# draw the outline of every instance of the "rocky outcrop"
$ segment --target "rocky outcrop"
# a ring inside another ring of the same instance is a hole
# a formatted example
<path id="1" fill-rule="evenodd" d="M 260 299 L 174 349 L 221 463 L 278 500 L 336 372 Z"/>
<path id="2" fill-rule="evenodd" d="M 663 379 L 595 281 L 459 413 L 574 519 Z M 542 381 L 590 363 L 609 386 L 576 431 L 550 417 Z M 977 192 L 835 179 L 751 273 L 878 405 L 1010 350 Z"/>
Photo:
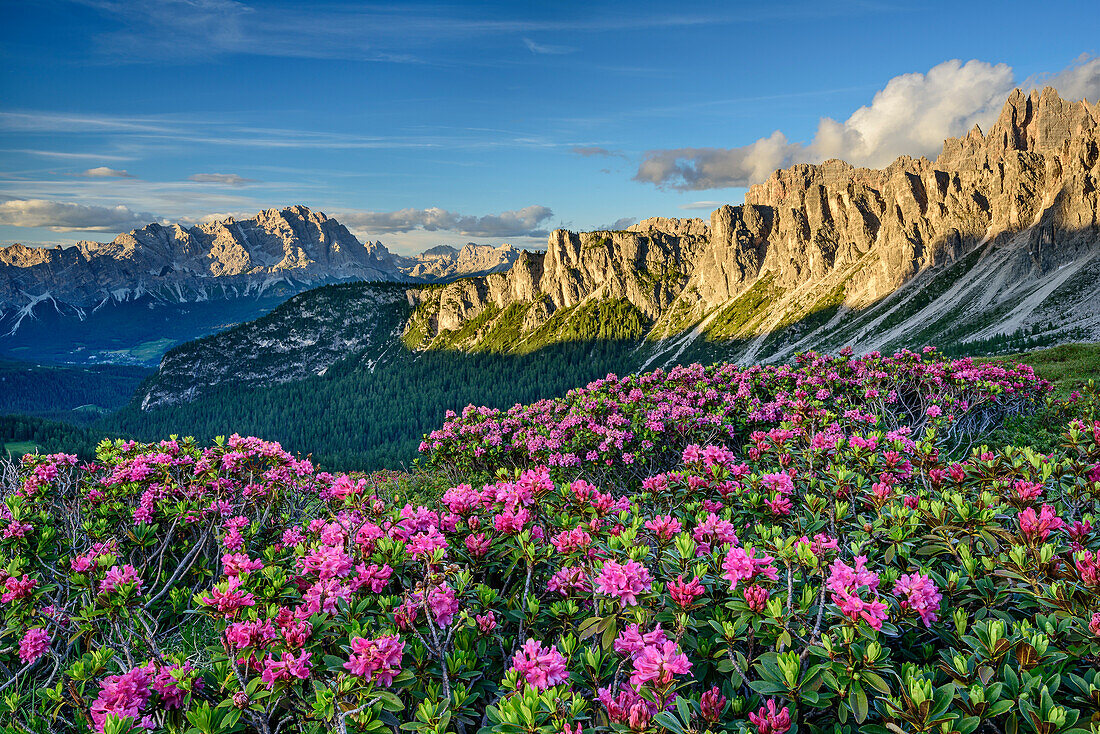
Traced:
<path id="1" fill-rule="evenodd" d="M 416 293 L 437 315 L 420 345 L 481 315 L 490 304 L 500 310 L 516 302 L 528 305 L 523 328 L 537 329 L 556 313 L 591 299 L 625 299 L 654 323 L 653 341 L 667 340 L 697 323 L 696 336 L 718 323 L 723 338 L 757 339 L 794 325 L 840 326 L 844 315 L 869 315 L 909 286 L 915 287 L 971 256 L 982 292 L 973 305 L 989 323 L 956 336 L 964 340 L 1036 328 L 1039 322 L 1071 323 L 1078 334 L 1100 336 L 1100 322 L 1087 316 L 1100 311 L 1096 300 L 1054 306 L 1056 295 L 1064 301 L 1071 284 L 1053 282 L 1068 265 L 1089 274 L 1100 243 L 1097 192 L 1099 178 L 1100 104 L 1065 101 L 1049 88 L 1041 92 L 1013 92 L 988 134 L 976 128 L 961 138 L 947 140 L 937 161 L 902 156 L 884 169 L 857 168 L 837 159 L 779 170 L 747 192 L 744 205 L 719 207 L 708 220 L 651 218 L 620 232 L 552 232 L 536 279 L 519 261 L 508 273 Z M 863 328 L 848 332 L 853 342 L 873 348 L 885 343 L 875 329 L 892 320 L 867 317 Z M 920 321 L 885 331 L 893 341 L 922 333 Z M 753 359 L 788 352 L 781 341 L 771 340 L 766 349 L 747 352 Z M 796 328 L 788 342 L 805 346 L 828 341 L 822 333 L 812 343 Z M 465 346 L 477 348 L 478 334 L 470 335 Z M 891 300 L 892 314 L 906 312 Z M 1030 304 L 1020 312 L 1013 310 L 1018 303 Z"/>
<path id="2" fill-rule="evenodd" d="M 508 270 L 518 258 L 522 251 L 508 244 L 497 247 L 467 243 L 460 250 L 444 244 L 430 249 L 413 258 L 399 258 L 398 266 L 403 274 L 415 280 L 445 280 L 476 275 L 485 275 Z"/>
<path id="3" fill-rule="evenodd" d="M 523 331 L 533 331 L 544 325 L 558 310 L 574 308 L 587 299 L 626 300 L 651 320 L 656 319 L 680 293 L 692 264 L 707 242 L 707 227 L 701 220 L 649 219 L 624 231 L 603 231 L 580 233 L 558 230 L 550 235 L 545 253 L 523 253 L 506 273 L 495 273 L 483 278 L 461 279 L 440 288 L 410 289 L 411 296 L 421 303 L 422 321 L 411 322 L 408 329 L 426 332 L 426 338 L 418 343 L 427 344 L 444 331 L 455 331 L 490 308 L 502 311 L 515 303 L 524 306 Z"/>

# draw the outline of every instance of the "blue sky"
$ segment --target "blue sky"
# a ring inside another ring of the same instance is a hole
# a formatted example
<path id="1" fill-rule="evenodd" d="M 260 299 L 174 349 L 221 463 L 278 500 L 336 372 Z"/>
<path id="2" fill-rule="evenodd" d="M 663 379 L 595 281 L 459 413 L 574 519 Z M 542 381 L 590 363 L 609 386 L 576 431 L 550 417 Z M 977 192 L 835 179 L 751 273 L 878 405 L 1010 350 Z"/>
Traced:
<path id="1" fill-rule="evenodd" d="M 404 252 L 469 241 L 538 245 L 552 228 L 592 229 L 649 216 L 705 216 L 719 203 L 740 203 L 746 186 L 793 162 L 839 157 L 879 166 L 901 153 L 935 156 L 943 137 L 992 121 L 1011 87 L 1054 82 L 1066 96 L 1100 97 L 1100 13 L 1092 2 L 996 3 L 827 2 L 711 3 L 348 3 L 104 0 L 1 2 L 4 18 L 0 38 L 0 243 L 68 244 L 80 239 L 105 240 L 150 220 L 194 222 L 217 215 L 251 215 L 260 209 L 303 203 L 344 220 L 356 233 Z"/>

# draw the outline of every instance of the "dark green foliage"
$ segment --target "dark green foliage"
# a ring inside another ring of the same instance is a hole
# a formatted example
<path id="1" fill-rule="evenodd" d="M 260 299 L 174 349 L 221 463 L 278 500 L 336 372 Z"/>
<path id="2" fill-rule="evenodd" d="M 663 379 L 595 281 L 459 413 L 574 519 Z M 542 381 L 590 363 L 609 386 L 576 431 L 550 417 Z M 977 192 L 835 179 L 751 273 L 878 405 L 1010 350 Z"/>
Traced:
<path id="1" fill-rule="evenodd" d="M 205 441 L 217 435 L 257 435 L 280 442 L 290 451 L 312 451 L 314 460 L 325 467 L 343 470 L 405 467 L 415 459 L 422 435 L 443 423 L 445 410 L 459 411 L 470 404 L 504 408 L 562 394 L 611 372 L 630 371 L 628 343 L 607 341 L 561 344 L 521 356 L 446 351 L 406 352 L 372 370 L 356 357 L 334 365 L 324 376 L 257 389 L 223 387 L 191 403 L 145 412 L 132 405 L 96 425 L 108 434 L 152 439 L 170 435 L 193 435 Z"/>
<path id="2" fill-rule="evenodd" d="M 15 415 L 0 415 L 0 450 L 5 456 L 9 453 L 16 455 L 27 453 L 54 453 L 61 452 L 77 454 L 81 459 L 90 460 L 95 456 L 95 447 L 104 436 L 100 432 L 38 417 Z"/>
<path id="3" fill-rule="evenodd" d="M 127 403 L 140 383 L 152 371 L 141 367 L 110 365 L 80 366 L 42 365 L 0 359 L 0 414 L 23 414 L 87 424 L 107 413 L 115 411 Z"/>

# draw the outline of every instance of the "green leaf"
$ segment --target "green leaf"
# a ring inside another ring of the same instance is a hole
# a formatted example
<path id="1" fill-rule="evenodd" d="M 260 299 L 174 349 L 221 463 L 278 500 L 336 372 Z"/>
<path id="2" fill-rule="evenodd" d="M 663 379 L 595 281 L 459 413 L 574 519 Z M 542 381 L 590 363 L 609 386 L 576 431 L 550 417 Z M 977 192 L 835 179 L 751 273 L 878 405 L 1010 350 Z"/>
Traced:
<path id="1" fill-rule="evenodd" d="M 675 732 L 675 734 L 683 734 L 684 730 L 680 721 L 669 712 L 663 712 L 653 716 L 653 721 L 659 724 L 670 731 Z"/>
<path id="2" fill-rule="evenodd" d="M 848 697 L 848 705 L 851 709 L 857 722 L 861 724 L 866 720 L 869 712 L 869 706 L 867 697 L 861 686 L 857 684 L 853 684 Z"/>

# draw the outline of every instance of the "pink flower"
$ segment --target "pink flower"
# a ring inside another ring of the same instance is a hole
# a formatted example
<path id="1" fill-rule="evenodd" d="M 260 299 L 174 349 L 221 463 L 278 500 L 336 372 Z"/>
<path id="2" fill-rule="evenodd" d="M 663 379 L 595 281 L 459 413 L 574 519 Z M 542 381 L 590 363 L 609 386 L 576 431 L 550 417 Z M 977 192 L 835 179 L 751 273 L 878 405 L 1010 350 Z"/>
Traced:
<path id="1" fill-rule="evenodd" d="M 264 564 L 258 559 L 250 559 L 248 555 L 244 553 L 228 554 L 223 555 L 222 560 L 224 571 L 227 576 L 234 576 L 239 574 L 264 569 Z"/>
<path id="2" fill-rule="evenodd" d="M 266 647 L 269 642 L 278 638 L 278 634 L 269 620 L 257 621 L 234 622 L 228 625 L 225 632 L 228 643 L 236 650 L 241 650 L 251 647 Z"/>
<path id="3" fill-rule="evenodd" d="M 187 688 L 185 684 L 186 675 L 179 677 L 173 675 L 173 671 L 181 671 L 188 675 L 192 670 L 190 663 L 185 663 L 182 667 L 174 665 L 167 665 L 160 668 L 152 682 L 152 687 L 160 696 L 160 705 L 166 709 L 177 709 L 183 706 L 185 698 L 190 689 L 201 690 L 204 684 L 202 677 L 195 676 L 191 682 L 191 689 Z"/>
<path id="4" fill-rule="evenodd" d="M 342 547 L 322 545 L 298 559 L 298 568 L 304 573 L 313 573 L 322 580 L 338 577 L 342 578 L 347 576 L 353 568 L 353 563 Z"/>
<path id="5" fill-rule="evenodd" d="M 304 652 L 297 656 L 290 652 L 283 652 L 279 661 L 275 661 L 274 657 L 270 657 L 265 660 L 261 680 L 270 689 L 274 688 L 276 683 L 282 681 L 290 681 L 293 677 L 304 680 L 310 677 L 310 663 L 311 653 Z"/>
<path id="6" fill-rule="evenodd" d="M 234 576 L 224 583 L 224 589 L 220 584 L 212 588 L 207 595 L 199 597 L 199 601 L 216 608 L 217 612 L 228 618 L 236 617 L 236 611 L 243 607 L 255 605 L 254 594 L 240 589 L 240 577 Z"/>
<path id="7" fill-rule="evenodd" d="M 774 558 L 765 554 L 759 558 L 755 557 L 755 548 L 747 552 L 742 548 L 735 545 L 729 549 L 723 563 L 723 578 L 727 579 L 734 586 L 741 581 L 746 581 L 752 579 L 758 575 L 773 581 L 778 579 L 778 570 L 773 566 Z"/>
<path id="8" fill-rule="evenodd" d="M 618 598 L 623 606 L 633 606 L 638 605 L 637 594 L 649 591 L 652 585 L 652 579 L 647 568 L 635 561 L 631 560 L 622 565 L 614 561 L 606 561 L 596 579 L 596 592 Z"/>
<path id="9" fill-rule="evenodd" d="M 854 568 L 847 565 L 839 559 L 835 560 L 830 568 L 831 573 L 826 585 L 832 594 L 832 601 L 838 605 L 842 613 L 854 622 L 865 621 L 874 629 L 880 630 L 887 616 L 886 604 L 877 600 L 878 575 L 865 568 L 866 556 L 859 556 L 854 559 L 855 564 Z M 871 601 L 865 600 L 859 596 L 863 587 L 876 596 Z"/>
<path id="10" fill-rule="evenodd" d="M 752 724 L 756 726 L 758 734 L 783 734 L 790 730 L 791 724 L 789 712 L 787 707 L 777 710 L 775 699 L 768 699 L 766 706 L 761 707 L 756 713 L 750 713 L 749 718 Z"/>
<path id="11" fill-rule="evenodd" d="M 1088 586 L 1100 586 L 1100 551 L 1097 551 L 1094 555 L 1091 551 L 1085 550 L 1076 554 L 1075 561 L 1075 566 L 1082 583 Z"/>
<path id="12" fill-rule="evenodd" d="M 584 593 L 591 591 L 591 582 L 585 568 L 566 566 L 558 570 L 547 583 L 547 589 L 558 593 L 564 596 L 569 596 L 573 591 Z"/>
<path id="13" fill-rule="evenodd" d="M 614 650 L 620 654 L 633 657 L 648 645 L 664 642 L 667 638 L 665 634 L 659 625 L 649 633 L 642 633 L 638 624 L 629 624 L 619 635 L 614 642 Z"/>
<path id="14" fill-rule="evenodd" d="M 3 588 L 5 589 L 4 593 L 0 596 L 0 602 L 6 603 L 28 597 L 32 594 L 34 589 L 38 584 L 37 580 L 28 576 L 26 573 L 20 577 L 10 576 L 5 579 Z"/>
<path id="15" fill-rule="evenodd" d="M 1031 482 L 1023 480 L 1017 480 L 1013 486 L 1013 492 L 1016 498 L 1023 501 L 1031 501 L 1041 496 L 1043 489 L 1043 483 Z"/>
<path id="16" fill-rule="evenodd" d="M 443 627 L 449 626 L 458 610 L 459 606 L 454 590 L 448 585 L 444 584 L 433 588 L 428 592 L 427 599 L 428 605 L 438 626 Z"/>
<path id="17" fill-rule="evenodd" d="M 112 714 L 122 718 L 131 717 L 139 720 L 151 693 L 151 686 L 155 665 L 151 663 L 146 666 L 136 667 L 120 675 L 107 676 L 101 684 L 99 695 L 89 708 L 97 731 L 102 732 L 108 716 Z"/>
<path id="18" fill-rule="evenodd" d="M 493 630 L 498 626 L 495 617 L 494 612 L 490 610 L 484 615 L 475 615 L 475 620 L 480 632 L 485 633 L 491 632 Z"/>
<path id="19" fill-rule="evenodd" d="M 381 592 L 388 582 L 392 574 L 392 568 L 386 563 L 380 568 L 376 563 L 369 566 L 360 563 L 356 568 L 357 572 L 356 578 L 350 582 L 353 590 L 357 590 L 365 586 L 373 593 L 377 594 Z"/>
<path id="20" fill-rule="evenodd" d="M 754 612 L 759 613 L 763 612 L 767 605 L 769 594 L 766 588 L 756 584 L 748 587 L 743 590 L 743 596 L 750 609 Z"/>
<path id="21" fill-rule="evenodd" d="M 414 534 L 411 539 L 407 542 L 406 549 L 411 556 L 418 559 L 429 554 L 438 549 L 442 549 L 446 548 L 448 544 L 446 539 L 435 526 L 431 526 L 426 531 Z"/>
<path id="22" fill-rule="evenodd" d="M 106 572 L 105 578 L 101 581 L 99 590 L 100 594 L 104 594 L 114 592 L 119 586 L 129 583 L 134 583 L 135 593 L 141 594 L 142 583 L 135 568 L 128 564 L 123 566 L 114 566 Z"/>
<path id="23" fill-rule="evenodd" d="M 540 691 L 564 682 L 568 679 L 569 675 L 566 669 L 565 659 L 556 648 L 543 647 L 536 640 L 528 639 L 513 657 L 513 668 L 517 671 L 527 684 Z"/>
<path id="24" fill-rule="evenodd" d="M 667 542 L 682 530 L 682 526 L 679 520 L 673 518 L 669 515 L 657 516 L 645 523 L 645 528 L 651 531 L 659 540 Z"/>
<path id="25" fill-rule="evenodd" d="M 693 666 L 686 656 L 680 651 L 676 642 L 671 640 L 645 646 L 634 658 L 634 669 L 629 684 L 637 688 L 646 683 L 651 682 L 660 687 L 668 686 L 673 680 L 674 675 L 688 673 Z"/>
<path id="26" fill-rule="evenodd" d="M 715 686 L 702 694 L 700 701 L 701 711 L 702 718 L 709 723 L 716 723 L 720 720 L 727 701 L 726 697 L 722 695 L 719 687 Z"/>
<path id="27" fill-rule="evenodd" d="M 470 554 L 476 558 L 483 557 L 488 551 L 492 541 L 482 533 L 476 533 L 469 536 L 465 539 L 465 545 Z"/>
<path id="28" fill-rule="evenodd" d="M 941 596 L 932 580 L 927 576 L 920 574 L 911 574 L 898 577 L 894 591 L 895 596 L 899 597 L 901 609 L 912 609 L 916 611 L 926 626 L 931 628 L 931 622 L 938 620 L 937 613 L 940 607 Z"/>
<path id="29" fill-rule="evenodd" d="M 352 653 L 343 667 L 354 675 L 364 677 L 387 687 L 391 686 L 395 676 L 400 674 L 404 643 L 397 634 L 371 639 L 356 637 L 351 640 Z"/>
<path id="30" fill-rule="evenodd" d="M 24 635 L 20 643 L 18 652 L 20 661 L 25 664 L 33 662 L 37 660 L 45 653 L 51 636 L 45 630 L 38 628 L 33 629 L 29 629 Z"/>
<path id="31" fill-rule="evenodd" d="M 694 604 L 695 600 L 707 592 L 701 583 L 699 577 L 694 577 L 690 582 L 684 582 L 682 574 L 674 580 L 668 583 L 668 591 L 674 603 L 683 608 L 687 608 Z"/>
<path id="32" fill-rule="evenodd" d="M 1052 506 L 1044 503 L 1038 516 L 1033 507 L 1028 507 L 1019 513 L 1018 518 L 1022 534 L 1029 540 L 1043 542 L 1049 537 L 1051 531 L 1062 528 L 1065 524 L 1063 520 L 1057 516 L 1056 512 Z"/>
<path id="33" fill-rule="evenodd" d="M 586 549 L 592 544 L 592 537 L 581 528 L 577 527 L 570 530 L 563 531 L 551 537 L 550 543 L 557 549 L 558 553 L 567 554 Z"/>

